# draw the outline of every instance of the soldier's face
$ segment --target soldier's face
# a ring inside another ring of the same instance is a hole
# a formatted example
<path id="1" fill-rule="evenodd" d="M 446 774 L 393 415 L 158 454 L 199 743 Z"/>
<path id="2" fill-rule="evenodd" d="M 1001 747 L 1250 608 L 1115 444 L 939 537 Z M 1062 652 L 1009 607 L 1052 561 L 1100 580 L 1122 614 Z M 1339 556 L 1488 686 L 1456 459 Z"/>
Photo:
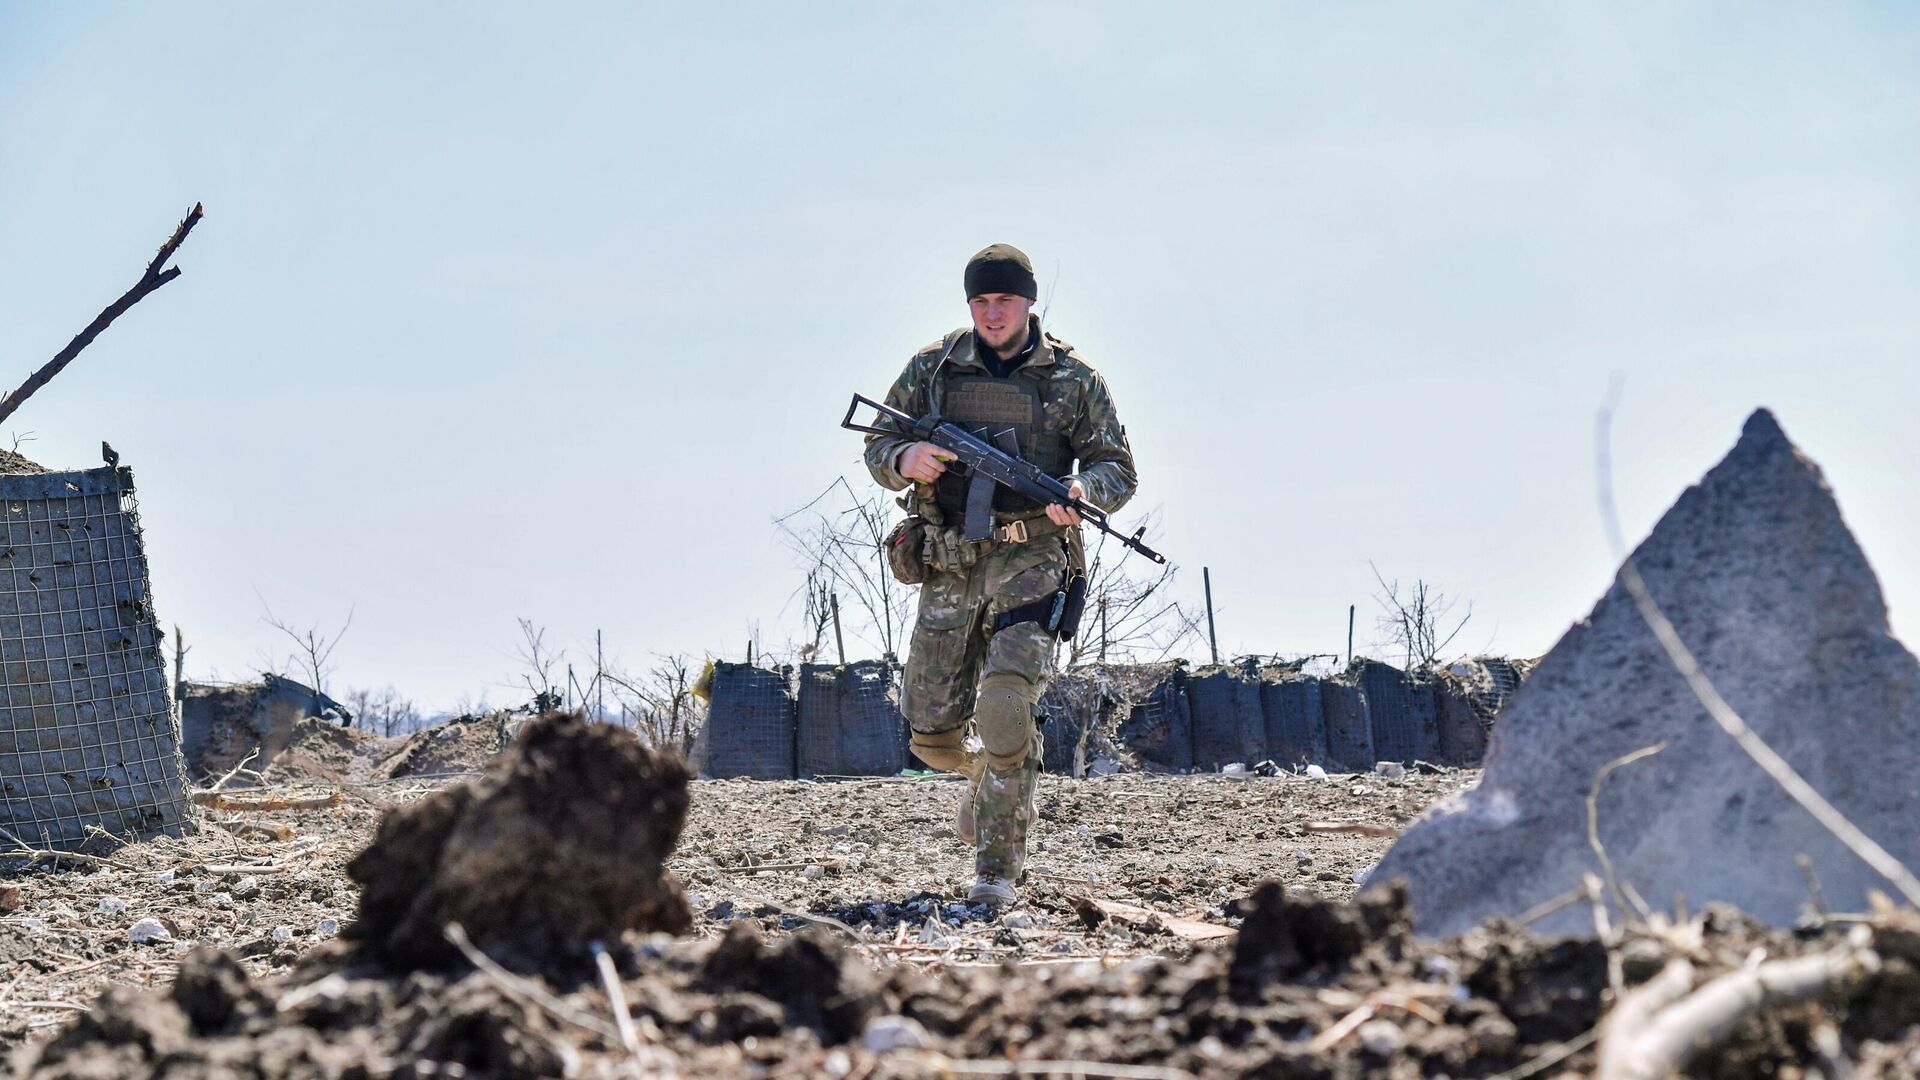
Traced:
<path id="1" fill-rule="evenodd" d="M 1027 329 L 1029 313 L 1034 301 L 1022 296 L 1000 293 L 987 293 L 972 297 L 969 302 L 974 328 L 979 339 L 991 348 L 1004 349 Z"/>

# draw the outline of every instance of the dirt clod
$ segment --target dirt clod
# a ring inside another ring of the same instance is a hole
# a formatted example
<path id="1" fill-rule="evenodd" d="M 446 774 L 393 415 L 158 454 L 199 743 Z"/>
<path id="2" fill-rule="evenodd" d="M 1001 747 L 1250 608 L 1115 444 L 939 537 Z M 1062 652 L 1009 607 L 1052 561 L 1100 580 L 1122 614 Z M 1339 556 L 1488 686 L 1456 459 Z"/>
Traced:
<path id="1" fill-rule="evenodd" d="M 685 892 L 664 869 L 686 819 L 689 774 L 679 759 L 650 750 L 624 728 L 588 724 L 577 714 L 549 713 L 528 724 L 514 745 L 477 780 L 447 788 L 387 815 L 368 849 L 347 866 L 350 877 L 363 886 L 359 919 L 342 935 L 389 964 L 403 968 L 446 966 L 460 958 L 443 931 L 458 922 L 479 949 L 506 964 L 531 970 L 581 964 L 592 941 L 616 941 L 625 930 L 684 933 L 693 923 Z"/>

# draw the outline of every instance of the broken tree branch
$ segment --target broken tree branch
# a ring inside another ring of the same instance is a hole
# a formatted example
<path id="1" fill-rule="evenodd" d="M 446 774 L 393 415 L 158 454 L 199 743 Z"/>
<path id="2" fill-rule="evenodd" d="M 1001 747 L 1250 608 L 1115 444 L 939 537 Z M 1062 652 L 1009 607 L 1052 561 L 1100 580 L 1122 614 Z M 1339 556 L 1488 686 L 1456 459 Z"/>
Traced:
<path id="1" fill-rule="evenodd" d="M 1920 907 L 1920 878 L 1822 796 L 1733 709 L 1716 688 L 1656 603 L 1624 543 L 1613 498 L 1610 459 L 1610 420 L 1618 393 L 1617 383 L 1596 419 L 1595 448 L 1598 495 L 1603 522 L 1616 557 L 1622 559 L 1619 580 L 1677 672 L 1716 724 L 1789 796 L 1849 850 L 1890 883 L 1909 903 Z"/>
<path id="2" fill-rule="evenodd" d="M 344 805 L 344 797 L 337 791 L 323 797 L 293 798 L 272 796 L 259 800 L 236 799 L 219 791 L 193 792 L 189 797 L 191 803 L 216 810 L 239 812 L 260 812 L 330 808 Z"/>
<path id="3" fill-rule="evenodd" d="M 1870 935 L 1863 931 L 1845 946 L 1826 953 L 1759 964 L 1714 979 L 1684 999 L 1644 1017 L 1643 1024 L 1610 1022 L 1600 1055 L 1599 1080 L 1648 1080 L 1669 1076 L 1704 1051 L 1718 1044 L 1742 1021 L 1771 1005 L 1792 1003 L 1842 988 L 1878 969 L 1878 957 L 1867 944 Z"/>
<path id="4" fill-rule="evenodd" d="M 116 319 L 146 296 L 180 275 L 180 268 L 165 266 L 203 216 L 202 206 L 197 202 L 148 265 L 136 284 L 107 307 L 63 349 L 50 361 L 32 374 L 22 385 L 0 402 L 0 421 L 6 420 L 33 394 L 55 376 Z"/>

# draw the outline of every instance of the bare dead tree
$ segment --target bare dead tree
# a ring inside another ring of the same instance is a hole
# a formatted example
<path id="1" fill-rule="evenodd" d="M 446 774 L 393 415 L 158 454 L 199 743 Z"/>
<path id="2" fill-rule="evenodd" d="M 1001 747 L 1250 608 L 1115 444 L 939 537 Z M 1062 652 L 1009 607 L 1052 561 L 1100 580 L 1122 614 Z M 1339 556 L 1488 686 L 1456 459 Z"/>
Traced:
<path id="1" fill-rule="evenodd" d="M 1411 587 L 1403 591 L 1399 580 L 1387 581 L 1374 564 L 1368 562 L 1380 590 L 1374 597 L 1383 612 L 1376 618 L 1376 628 L 1382 635 L 1377 644 L 1398 649 L 1404 655 L 1404 670 L 1411 671 L 1433 667 L 1471 618 L 1472 604 L 1467 603 L 1465 612 L 1455 620 L 1451 615 L 1459 601 L 1440 592 L 1423 579 L 1417 579 Z"/>
<path id="2" fill-rule="evenodd" d="M 563 660 L 563 652 L 550 649 L 545 642 L 546 628 L 536 627 L 530 619 L 521 617 L 516 620 L 522 636 L 517 648 L 517 657 L 524 668 L 522 679 L 534 696 L 533 707 L 542 711 L 559 707 L 561 699 L 554 687 L 554 671 Z"/>
<path id="3" fill-rule="evenodd" d="M 1179 569 L 1173 563 L 1155 564 L 1126 557 L 1127 549 L 1101 532 L 1087 555 L 1087 602 L 1078 636 L 1068 643 L 1067 668 L 1091 659 L 1103 662 L 1160 662 L 1199 638 L 1201 631 L 1200 615 L 1185 608 L 1172 596 Z M 1157 531 L 1157 514 L 1151 514 L 1145 522 L 1150 533 Z"/>
<path id="4" fill-rule="evenodd" d="M 355 726 L 361 730 L 386 737 L 410 733 L 421 726 L 421 717 L 415 702 L 399 693 L 394 687 L 389 685 L 377 691 L 367 688 L 355 688 L 347 693 L 345 703 L 353 713 Z"/>
<path id="5" fill-rule="evenodd" d="M 0 422 L 4 422 L 33 394 L 55 376 L 116 319 L 148 295 L 179 276 L 181 268 L 165 266 L 203 216 L 202 205 L 196 204 L 146 267 L 139 280 L 119 298 L 103 310 L 51 360 L 36 371 L 18 388 L 0 402 Z"/>
<path id="6" fill-rule="evenodd" d="M 330 635 L 321 632 L 316 623 L 300 629 L 278 618 L 269 609 L 264 619 L 268 625 L 281 632 L 294 643 L 296 651 L 287 664 L 301 672 L 314 692 L 313 708 L 316 713 L 320 710 L 320 699 L 326 695 L 325 682 L 333 670 L 330 659 L 343 637 L 350 627 L 354 616 L 354 608 L 350 609 L 340 628 Z"/>
<path id="7" fill-rule="evenodd" d="M 855 635 L 880 649 L 885 657 L 897 657 L 903 649 L 914 618 L 914 592 L 894 579 L 886 559 L 885 540 L 894 516 L 882 495 L 859 495 L 843 477 L 802 506 L 774 521 L 806 571 L 810 599 L 815 588 L 825 585 L 829 604 L 834 591 L 851 598 L 851 607 L 861 615 L 854 628 Z M 824 625 L 814 635 L 814 653 L 818 652 Z"/>
<path id="8" fill-rule="evenodd" d="M 624 713 L 632 717 L 636 731 L 652 746 L 674 749 L 684 756 L 689 752 L 706 718 L 706 704 L 692 691 L 698 672 L 695 664 L 685 655 L 661 656 L 653 668 L 635 678 L 608 670 L 605 674 L 608 684 L 614 687 Z"/>
<path id="9" fill-rule="evenodd" d="M 805 622 L 809 640 L 799 648 L 798 655 L 802 662 L 816 661 L 823 647 L 826 631 L 833 619 L 833 609 L 835 602 L 831 586 L 822 572 L 816 570 L 809 572 L 806 585 L 805 610 Z"/>

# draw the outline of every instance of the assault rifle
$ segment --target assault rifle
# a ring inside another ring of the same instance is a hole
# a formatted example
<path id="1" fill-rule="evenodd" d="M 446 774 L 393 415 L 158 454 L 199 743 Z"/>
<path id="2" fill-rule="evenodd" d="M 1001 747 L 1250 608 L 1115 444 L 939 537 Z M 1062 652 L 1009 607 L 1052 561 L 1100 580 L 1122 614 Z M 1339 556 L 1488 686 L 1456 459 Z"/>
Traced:
<path id="1" fill-rule="evenodd" d="M 1008 452 L 956 424 L 936 418 L 920 419 L 855 393 L 841 426 L 845 429 L 884 436 L 907 436 L 931 443 L 951 453 L 974 479 L 969 495 L 965 537 L 969 540 L 986 540 L 993 534 L 988 502 L 994 484 L 1000 485 L 1043 505 L 1060 504 L 1075 510 L 1083 520 L 1155 563 L 1164 565 L 1166 558 L 1143 543 L 1144 525 L 1129 536 L 1111 527 L 1106 511 L 1071 496 L 1067 485 L 1016 454 Z M 856 424 L 853 416 L 864 405 L 898 425 L 895 429 Z"/>

